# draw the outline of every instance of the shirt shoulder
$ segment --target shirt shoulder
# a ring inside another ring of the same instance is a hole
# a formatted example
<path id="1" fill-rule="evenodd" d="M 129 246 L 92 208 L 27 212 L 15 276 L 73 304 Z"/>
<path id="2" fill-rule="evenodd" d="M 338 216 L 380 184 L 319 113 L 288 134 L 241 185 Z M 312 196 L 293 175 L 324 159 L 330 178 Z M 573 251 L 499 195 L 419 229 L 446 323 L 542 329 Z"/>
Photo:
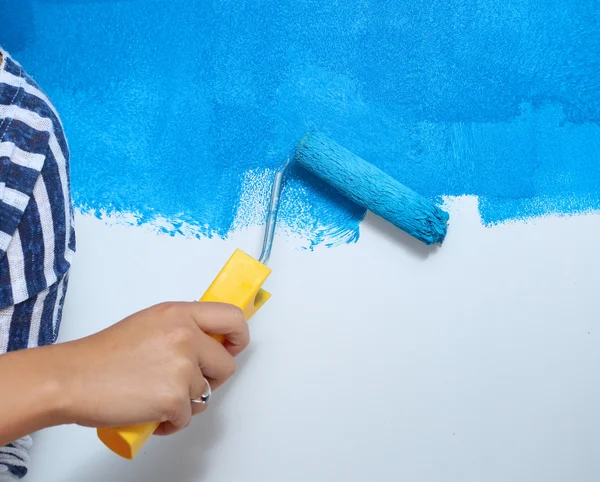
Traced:
<path id="1" fill-rule="evenodd" d="M 68 271 L 75 248 L 75 239 L 70 191 L 69 150 L 61 121 L 54 107 L 46 95 L 21 66 L 1 49 L 2 57 L 0 68 L 0 309 L 28 299 L 54 283 Z"/>

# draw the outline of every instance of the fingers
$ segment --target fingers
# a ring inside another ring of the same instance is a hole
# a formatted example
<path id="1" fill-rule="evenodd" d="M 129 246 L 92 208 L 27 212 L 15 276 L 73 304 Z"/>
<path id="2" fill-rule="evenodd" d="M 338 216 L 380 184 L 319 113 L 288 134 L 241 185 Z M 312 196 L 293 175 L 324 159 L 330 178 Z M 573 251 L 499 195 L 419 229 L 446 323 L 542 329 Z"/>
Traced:
<path id="1" fill-rule="evenodd" d="M 192 415 L 192 408 L 188 393 L 181 393 L 179 396 L 173 395 L 173 405 L 174 409 L 172 412 L 173 416 L 166 422 L 160 425 L 161 431 L 158 433 L 165 435 L 173 433 L 185 428 L 190 424 Z"/>
<path id="2" fill-rule="evenodd" d="M 170 435 L 180 430 L 181 429 L 177 427 L 170 422 L 162 422 L 157 428 L 153 434 L 153 435 L 162 436 Z"/>
<path id="3" fill-rule="evenodd" d="M 197 403 L 190 401 L 193 399 L 199 399 L 207 390 L 207 385 L 204 377 L 200 369 L 197 369 L 190 383 L 189 396 L 183 397 L 179 401 L 179 409 L 176 416 L 173 420 L 164 422 L 159 425 L 155 431 L 154 435 L 164 436 L 173 434 L 187 427 L 191 422 L 191 417 L 203 412 L 208 408 L 208 404 Z"/>
<path id="4" fill-rule="evenodd" d="M 202 373 L 198 369 L 198 377 L 194 381 L 190 390 L 190 399 L 200 399 L 202 395 L 206 393 L 208 388 L 204 377 Z M 204 403 L 200 403 L 192 402 L 191 408 L 192 410 L 192 416 L 196 415 L 203 412 L 207 409 L 208 405 Z"/>
<path id="5" fill-rule="evenodd" d="M 202 341 L 197 348 L 198 365 L 204 377 L 208 379 L 213 389 L 217 389 L 234 374 L 236 367 L 236 363 L 233 357 L 221 343 L 209 336 L 203 334 Z"/>
<path id="6" fill-rule="evenodd" d="M 223 335 L 225 338 L 223 345 L 232 356 L 236 356 L 248 346 L 250 339 L 248 325 L 244 317 L 242 310 L 232 305 L 221 303 L 208 303 L 204 302 L 200 303 L 191 303 L 190 312 L 197 326 L 205 333 L 212 335 Z"/>
<path id="7" fill-rule="evenodd" d="M 175 349 L 191 361 L 189 357 L 194 357 L 192 371 L 185 374 L 182 381 L 186 385 L 185 395 L 181 393 L 173 399 L 175 409 L 169 409 L 169 413 L 174 413 L 167 421 L 160 424 L 154 434 L 160 435 L 168 435 L 176 432 L 189 425 L 191 417 L 206 410 L 208 404 L 194 403 L 190 399 L 200 398 L 206 391 L 206 378 L 213 390 L 217 389 L 233 375 L 236 369 L 235 357 L 249 345 L 249 330 L 242 311 L 233 305 L 221 303 L 193 303 L 166 303 L 161 306 L 163 316 L 173 325 L 165 332 L 174 342 Z M 172 328 L 179 325 L 178 329 Z"/>

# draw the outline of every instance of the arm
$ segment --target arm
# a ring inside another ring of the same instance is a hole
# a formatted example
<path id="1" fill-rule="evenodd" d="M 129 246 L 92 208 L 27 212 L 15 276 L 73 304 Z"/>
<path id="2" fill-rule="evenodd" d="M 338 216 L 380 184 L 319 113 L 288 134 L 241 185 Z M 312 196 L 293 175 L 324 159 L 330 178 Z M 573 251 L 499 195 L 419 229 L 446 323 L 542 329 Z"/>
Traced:
<path id="1" fill-rule="evenodd" d="M 65 383 L 64 368 L 61 368 L 63 345 L 58 345 L 14 352 L 0 356 L 0 387 L 11 387 L 3 392 L 0 398 L 0 413 L 5 414 L 0 420 L 0 446 L 43 428 L 68 422 L 68 417 L 66 412 L 67 403 L 63 387 Z"/>
<path id="2" fill-rule="evenodd" d="M 248 329 L 242 311 L 224 303 L 162 303 L 135 314 L 99 333 L 73 342 L 19 351 L 0 356 L 0 386 L 11 388 L 0 395 L 0 445 L 46 427 L 70 423 L 93 427 L 110 427 L 161 421 L 157 434 L 170 434 L 188 426 L 191 416 L 204 410 L 206 405 L 190 403 L 190 399 L 199 397 L 205 390 L 204 377 L 216 389 L 236 371 L 234 357 L 247 346 L 249 339 Z M 213 334 L 225 335 L 226 341 L 224 345 L 212 338 Z"/>

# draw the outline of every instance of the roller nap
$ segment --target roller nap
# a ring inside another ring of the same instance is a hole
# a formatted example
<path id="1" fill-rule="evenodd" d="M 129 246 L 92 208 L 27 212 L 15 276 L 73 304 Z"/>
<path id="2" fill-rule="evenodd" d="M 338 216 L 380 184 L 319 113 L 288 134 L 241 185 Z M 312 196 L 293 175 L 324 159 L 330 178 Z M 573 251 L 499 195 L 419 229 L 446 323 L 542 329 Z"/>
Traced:
<path id="1" fill-rule="evenodd" d="M 308 132 L 297 147 L 295 160 L 306 169 L 335 188 L 342 194 L 359 205 L 369 210 L 428 245 L 442 243 L 446 235 L 449 215 L 427 199 L 400 183 L 384 172 L 323 135 L 315 132 Z"/>

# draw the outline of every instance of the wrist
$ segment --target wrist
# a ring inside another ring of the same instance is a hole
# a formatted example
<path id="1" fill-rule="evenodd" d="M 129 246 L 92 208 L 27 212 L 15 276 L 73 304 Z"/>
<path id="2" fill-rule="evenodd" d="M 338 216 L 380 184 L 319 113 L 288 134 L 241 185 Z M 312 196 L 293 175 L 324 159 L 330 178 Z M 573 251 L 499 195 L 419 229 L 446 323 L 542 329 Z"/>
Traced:
<path id="1" fill-rule="evenodd" d="M 81 358 L 77 348 L 78 342 L 68 342 L 49 347 L 50 356 L 51 360 L 49 364 L 48 384 L 46 388 L 52 394 L 54 402 L 51 405 L 50 410 L 54 419 L 60 424 L 72 424 L 77 423 L 80 416 L 81 407 L 84 397 L 82 393 L 82 385 L 79 374 L 81 362 L 85 363 Z"/>
<path id="2" fill-rule="evenodd" d="M 4 390 L 0 399 L 0 412 L 7 415 L 0 418 L 0 446 L 13 440 L 47 427 L 71 423 L 70 410 L 71 405 L 69 391 L 65 389 L 67 383 L 66 378 L 67 371 L 61 368 L 65 360 L 59 353 L 63 350 L 58 346 L 49 346 L 22 350 L 5 354 L 0 356 L 0 386 L 11 388 Z"/>
<path id="3" fill-rule="evenodd" d="M 74 409 L 76 404 L 72 380 L 73 373 L 70 368 L 75 360 L 69 361 L 69 356 L 70 348 L 68 343 L 39 348 L 39 354 L 43 359 L 43 367 L 41 381 L 39 387 L 39 391 L 42 395 L 40 399 L 46 401 L 43 415 L 46 426 L 54 426 L 75 423 Z"/>

